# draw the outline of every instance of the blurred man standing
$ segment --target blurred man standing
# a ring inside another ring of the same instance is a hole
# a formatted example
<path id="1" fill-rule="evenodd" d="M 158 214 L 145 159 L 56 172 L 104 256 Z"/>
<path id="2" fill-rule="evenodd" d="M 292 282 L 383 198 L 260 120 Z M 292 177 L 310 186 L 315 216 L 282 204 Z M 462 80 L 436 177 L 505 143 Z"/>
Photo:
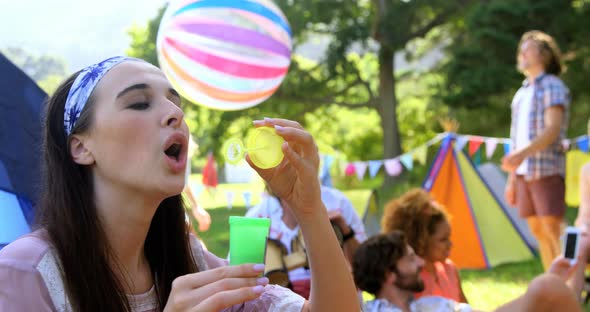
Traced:
<path id="1" fill-rule="evenodd" d="M 529 31 L 523 35 L 520 41 L 517 54 L 518 70 L 524 74 L 526 78 L 512 101 L 511 137 L 513 149 L 502 161 L 502 168 L 509 173 L 505 194 L 509 204 L 518 207 L 520 216 L 526 218 L 532 233 L 538 239 L 541 258 L 546 270 L 553 259 L 556 258 L 560 250 L 559 237 L 565 211 L 565 151 L 561 143 L 565 137 L 568 124 L 570 97 L 569 90 L 558 76 L 562 73 L 561 54 L 553 38 L 547 34 L 539 31 Z"/>

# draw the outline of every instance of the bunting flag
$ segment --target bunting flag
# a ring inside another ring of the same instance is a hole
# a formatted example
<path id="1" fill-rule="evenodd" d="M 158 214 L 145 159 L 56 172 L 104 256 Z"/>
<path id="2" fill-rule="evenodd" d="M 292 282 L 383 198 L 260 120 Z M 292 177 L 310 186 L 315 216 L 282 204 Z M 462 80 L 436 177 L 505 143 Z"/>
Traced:
<path id="1" fill-rule="evenodd" d="M 455 149 L 457 151 L 461 151 L 468 142 L 468 137 L 464 136 L 458 136 L 456 140 Z"/>
<path id="2" fill-rule="evenodd" d="M 334 156 L 327 154 L 323 157 L 324 164 L 325 166 L 323 167 L 327 168 L 331 168 L 333 164 L 334 160 Z"/>
<path id="3" fill-rule="evenodd" d="M 577 139 L 576 140 L 576 144 L 578 148 L 582 151 L 586 153 L 589 151 L 589 140 L 587 136 L 585 136 Z"/>
<path id="4" fill-rule="evenodd" d="M 478 150 L 483 143 L 484 142 L 483 138 L 479 137 L 473 137 L 469 139 L 468 151 L 470 156 L 472 157 Z"/>
<path id="5" fill-rule="evenodd" d="M 367 162 L 357 161 L 356 160 L 353 164 L 355 171 L 360 182 L 361 181 L 362 181 L 368 166 Z"/>
<path id="6" fill-rule="evenodd" d="M 251 207 L 251 192 L 247 191 L 246 191 L 242 193 L 247 210 L 248 209 Z"/>
<path id="7" fill-rule="evenodd" d="M 330 155 L 322 155 L 323 164 L 321 172 L 323 173 L 328 171 L 332 165 L 337 164 L 340 168 L 339 173 L 343 172 L 347 176 L 352 176 L 356 175 L 359 180 L 362 180 L 368 168 L 369 175 L 372 179 L 376 176 L 382 165 L 389 176 L 397 176 L 401 174 L 405 168 L 408 170 L 413 170 L 415 159 L 419 164 L 426 165 L 428 154 L 428 147 L 442 141 L 442 147 L 448 146 L 454 140 L 454 149 L 461 152 L 468 144 L 468 153 L 472 158 L 474 162 L 478 163 L 482 161 L 484 153 L 482 146 L 485 144 L 485 154 L 488 159 L 492 159 L 497 147 L 501 144 L 503 148 L 504 156 L 509 154 L 513 149 L 511 140 L 507 138 L 489 137 L 470 135 L 462 135 L 451 133 L 441 133 L 427 142 L 406 153 L 395 158 L 380 160 L 358 161 L 348 163 L 341 160 L 336 162 L 334 157 Z M 574 146 L 582 151 L 588 153 L 590 149 L 590 138 L 586 135 L 568 139 L 564 139 L 561 143 L 566 151 L 571 150 Z"/>
<path id="8" fill-rule="evenodd" d="M 426 165 L 427 155 L 428 150 L 426 145 L 421 145 L 423 146 L 418 147 L 413 154 L 415 158 L 421 165 Z"/>
<path id="9" fill-rule="evenodd" d="M 483 150 L 479 149 L 474 153 L 473 158 L 473 162 L 476 167 L 478 167 L 481 163 L 481 157 L 482 151 Z"/>
<path id="10" fill-rule="evenodd" d="M 511 149 L 511 144 L 510 142 L 506 142 L 503 144 L 504 150 L 504 155 L 508 155 L 510 153 Z"/>
<path id="11" fill-rule="evenodd" d="M 348 163 L 348 164 L 345 169 L 345 175 L 347 176 L 351 176 L 355 174 L 355 167 L 352 163 Z"/>
<path id="12" fill-rule="evenodd" d="M 491 159 L 494 153 L 498 143 L 498 139 L 494 138 L 487 138 L 485 141 L 486 151 L 486 155 L 487 159 Z"/>
<path id="13" fill-rule="evenodd" d="M 374 178 L 383 164 L 383 161 L 381 160 L 371 160 L 369 161 L 368 162 L 369 170 L 369 174 L 371 178 Z"/>
<path id="14" fill-rule="evenodd" d="M 321 175 L 320 176 L 321 185 L 328 187 L 333 187 L 332 176 L 331 178 L 330 169 L 325 167 Z"/>
<path id="15" fill-rule="evenodd" d="M 411 154 L 407 153 L 402 155 L 401 154 L 400 159 L 401 163 L 409 170 L 412 170 L 413 168 L 413 159 Z"/>
<path id="16" fill-rule="evenodd" d="M 398 176 L 402 173 L 403 169 L 401 164 L 398 158 L 393 158 L 395 159 L 388 159 L 384 161 L 384 166 L 386 171 L 388 175 L 393 176 Z"/>
<path id="17" fill-rule="evenodd" d="M 322 159 L 323 159 L 323 162 L 322 167 L 320 171 L 320 180 L 322 185 L 328 187 L 333 187 L 332 179 L 330 171 L 330 169 L 334 161 L 334 157 L 330 155 L 324 155 Z"/>
<path id="18" fill-rule="evenodd" d="M 233 203 L 234 193 L 231 191 L 227 191 L 226 193 L 226 197 L 228 206 L 227 207 L 228 209 L 232 209 L 233 207 Z"/>

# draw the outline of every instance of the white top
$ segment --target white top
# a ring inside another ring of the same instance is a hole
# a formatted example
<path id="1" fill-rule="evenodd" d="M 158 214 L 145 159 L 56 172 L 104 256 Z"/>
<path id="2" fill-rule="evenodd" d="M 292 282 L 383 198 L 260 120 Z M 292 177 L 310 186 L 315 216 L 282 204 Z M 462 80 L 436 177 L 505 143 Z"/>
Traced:
<path id="1" fill-rule="evenodd" d="M 299 229 L 298 225 L 292 229 L 287 226 L 282 220 L 283 212 L 282 208 L 278 200 L 274 197 L 265 194 L 260 203 L 249 210 L 246 214 L 247 217 L 269 218 L 271 222 L 269 238 L 280 240 L 287 249 L 291 254 L 291 241 L 297 237 Z M 338 210 L 346 222 L 355 231 L 355 237 L 360 243 L 367 239 L 363 223 L 354 209 L 351 203 L 343 193 L 335 189 L 321 186 L 321 193 L 322 200 L 328 211 Z M 297 268 L 289 272 L 289 277 L 291 281 L 306 280 L 310 280 L 310 270 L 303 268 Z"/>
<path id="2" fill-rule="evenodd" d="M 530 119 L 530 115 L 532 108 L 534 89 L 534 85 L 530 84 L 528 86 L 520 89 L 515 96 L 513 103 L 513 105 L 518 105 L 518 116 L 515 149 L 517 150 L 525 147 L 530 144 L 529 131 Z M 527 160 L 525 159 L 516 171 L 516 175 L 525 175 L 527 172 Z"/>
<path id="3" fill-rule="evenodd" d="M 424 297 L 411 302 L 409 307 L 411 312 L 471 312 L 472 310 L 468 304 L 456 302 L 442 297 L 432 296 Z M 402 312 L 401 309 L 388 301 L 384 299 L 376 299 L 368 301 L 364 304 L 363 309 L 364 312 Z"/>

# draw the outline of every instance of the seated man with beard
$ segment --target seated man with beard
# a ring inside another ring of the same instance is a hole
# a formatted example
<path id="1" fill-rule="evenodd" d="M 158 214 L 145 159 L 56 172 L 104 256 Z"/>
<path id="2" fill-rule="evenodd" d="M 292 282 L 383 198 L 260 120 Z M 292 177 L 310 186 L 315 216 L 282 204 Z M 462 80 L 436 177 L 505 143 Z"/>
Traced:
<path id="1" fill-rule="evenodd" d="M 424 283 L 420 276 L 420 272 L 425 261 L 419 257 L 408 244 L 402 232 L 394 231 L 385 234 L 376 235 L 370 238 L 358 247 L 353 260 L 353 269 L 354 279 L 357 287 L 375 296 L 375 299 L 366 302 L 363 307 L 364 312 L 442 312 L 453 311 L 464 312 L 473 311 L 470 305 L 437 296 L 427 296 L 414 300 L 414 293 L 424 291 Z M 582 311 L 572 290 L 567 287 L 565 283 L 576 267 L 570 267 L 569 261 L 561 257 L 557 257 L 548 272 L 537 277 L 530 283 L 526 293 L 496 309 L 497 312 L 520 311 L 526 312 L 531 311 Z"/>

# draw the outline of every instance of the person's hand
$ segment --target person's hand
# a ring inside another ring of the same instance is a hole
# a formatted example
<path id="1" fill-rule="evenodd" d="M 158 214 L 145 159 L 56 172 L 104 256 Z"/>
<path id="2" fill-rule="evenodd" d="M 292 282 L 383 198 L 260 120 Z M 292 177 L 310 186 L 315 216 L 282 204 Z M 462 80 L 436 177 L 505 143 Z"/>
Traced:
<path id="1" fill-rule="evenodd" d="M 502 159 L 502 164 L 501 166 L 504 171 L 509 172 L 515 172 L 517 168 L 521 165 L 525 158 L 521 153 L 517 151 L 509 154 Z"/>
<path id="2" fill-rule="evenodd" d="M 211 223 L 211 218 L 209 214 L 206 210 L 199 206 L 193 206 L 192 213 L 193 211 L 193 215 L 197 221 L 199 226 L 199 230 L 200 232 L 204 232 L 208 231 L 209 228 Z"/>
<path id="3" fill-rule="evenodd" d="M 571 265 L 569 260 L 563 257 L 563 255 L 560 255 L 556 258 L 555 258 L 547 272 L 556 275 L 561 278 L 564 282 L 568 280 L 575 271 L 577 267 L 578 263 L 580 259 L 579 258 L 575 265 Z"/>
<path id="4" fill-rule="evenodd" d="M 338 226 L 344 235 L 348 234 L 349 233 L 351 228 L 350 227 L 346 222 L 344 218 L 340 212 L 335 210 L 330 210 L 332 211 L 328 211 L 328 216 L 331 221 Z"/>
<path id="5" fill-rule="evenodd" d="M 581 230 L 580 231 L 580 232 L 583 237 L 589 236 L 588 235 L 588 224 L 581 219 L 579 215 L 574 222 L 574 226 Z"/>
<path id="6" fill-rule="evenodd" d="M 505 197 L 506 201 L 510 206 L 515 207 L 516 205 L 516 197 L 515 182 L 513 182 L 509 181 L 506 185 L 505 190 Z"/>
<path id="7" fill-rule="evenodd" d="M 318 174 L 319 162 L 318 149 L 312 136 L 297 122 L 283 119 L 267 118 L 263 120 L 257 120 L 253 122 L 256 127 L 268 126 L 275 128 L 277 134 L 285 139 L 282 148 L 285 157 L 279 165 L 273 168 L 261 169 L 252 163 L 248 155 L 245 159 L 255 171 L 264 179 L 271 190 L 276 196 L 287 203 L 297 218 L 304 216 L 314 216 L 318 207 L 322 207 Z"/>
<path id="8" fill-rule="evenodd" d="M 214 269 L 182 276 L 175 279 L 172 284 L 172 289 L 163 312 L 198 311 L 217 311 L 251 300 L 258 298 L 264 291 L 264 286 L 268 284 L 268 278 L 264 277 L 263 278 L 257 277 L 265 270 L 263 265 L 244 264 L 237 266 L 225 266 Z"/>

